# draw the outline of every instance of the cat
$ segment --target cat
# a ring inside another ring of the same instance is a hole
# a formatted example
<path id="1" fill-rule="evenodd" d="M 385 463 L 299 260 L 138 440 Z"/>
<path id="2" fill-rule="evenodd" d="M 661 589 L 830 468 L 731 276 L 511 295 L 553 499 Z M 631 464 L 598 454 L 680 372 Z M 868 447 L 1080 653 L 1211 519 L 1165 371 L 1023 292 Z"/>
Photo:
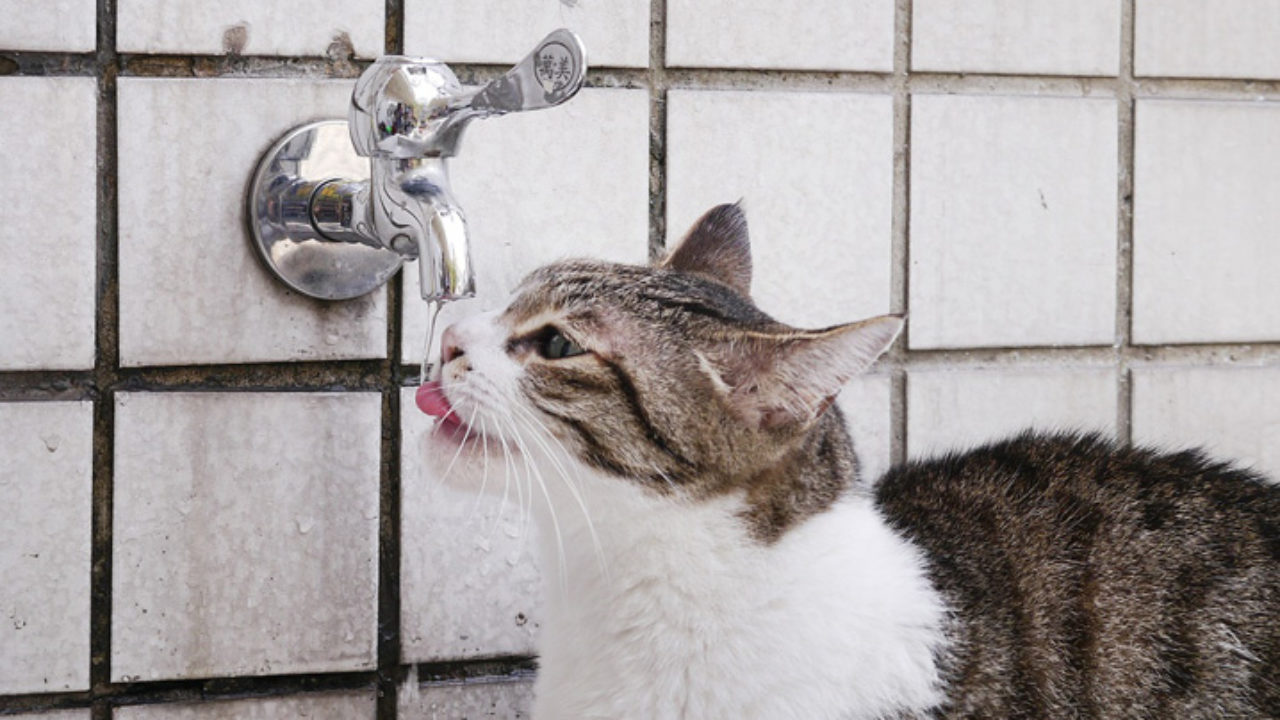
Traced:
<path id="1" fill-rule="evenodd" d="M 454 323 L 443 335 L 440 378 L 419 388 L 418 405 L 438 419 L 425 454 L 450 483 L 475 488 L 500 471 L 539 520 L 546 595 L 533 714 L 537 720 L 600 718 L 843 720 L 918 718 L 1280 718 L 1280 486 L 1193 452 L 1170 454 L 1125 447 L 1098 436 L 1025 434 L 961 454 L 901 465 L 874 482 L 859 477 L 857 456 L 834 397 L 896 341 L 905 320 L 890 315 L 820 330 L 801 330 L 773 320 L 750 301 L 751 262 L 745 214 L 735 204 L 709 210 L 668 257 L 648 268 L 575 259 L 537 269 L 520 284 L 507 308 Z"/>

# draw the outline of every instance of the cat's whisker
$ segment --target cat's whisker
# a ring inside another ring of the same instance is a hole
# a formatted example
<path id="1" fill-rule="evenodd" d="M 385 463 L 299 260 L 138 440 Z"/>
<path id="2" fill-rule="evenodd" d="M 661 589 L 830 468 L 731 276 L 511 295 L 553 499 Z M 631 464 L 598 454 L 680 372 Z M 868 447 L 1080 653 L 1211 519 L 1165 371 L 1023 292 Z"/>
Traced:
<path id="1" fill-rule="evenodd" d="M 603 573 L 608 576 L 608 564 L 590 512 L 580 490 L 565 467 L 555 455 L 554 450 L 543 440 L 543 436 L 549 437 L 557 446 L 566 459 L 570 457 L 567 450 L 540 419 L 527 409 L 518 405 L 511 405 L 508 407 L 521 413 L 526 428 L 530 430 L 531 436 L 560 475 L 561 479 L 571 494 L 582 513 L 592 540 L 598 564 Z M 521 417 L 512 416 L 514 420 L 521 420 Z"/>
<path id="2" fill-rule="evenodd" d="M 678 491 L 678 486 L 666 471 L 663 470 L 650 462 L 651 468 L 666 484 L 671 491 L 674 492 Z"/>
<path id="3" fill-rule="evenodd" d="M 538 485 L 544 497 L 552 524 L 557 546 L 561 587 L 562 592 L 567 592 L 567 584 L 568 566 L 562 532 L 551 496 L 537 464 L 531 460 L 529 452 L 513 416 L 508 415 L 507 419 L 511 421 L 512 436 L 520 451 L 530 475 L 531 488 L 530 495 L 532 495 L 532 481 L 536 479 Z"/>
<path id="4" fill-rule="evenodd" d="M 484 498 L 487 485 L 488 463 L 487 440 L 487 424 L 484 418 L 479 418 L 480 428 L 477 435 L 482 439 L 483 447 L 482 457 L 483 467 L 480 485 L 467 518 L 467 523 L 470 523 L 474 518 Z M 477 407 L 477 413 L 473 413 L 473 416 L 479 412 Z"/>
<path id="5" fill-rule="evenodd" d="M 505 442 L 502 437 L 500 426 L 496 417 L 494 418 L 496 437 L 501 443 L 503 451 L 504 465 L 504 483 L 502 495 L 498 510 L 495 516 L 493 524 L 489 531 L 490 537 L 495 532 L 498 524 L 502 521 L 510 491 L 511 481 L 509 458 L 506 447 Z"/>
<path id="6" fill-rule="evenodd" d="M 447 478 L 450 474 L 461 453 L 470 437 L 473 431 L 473 423 L 480 408 L 475 407 L 472 411 L 470 420 L 463 421 L 466 427 L 463 438 L 458 442 L 458 446 L 454 454 L 442 475 L 442 478 Z M 454 413 L 454 409 L 450 409 L 450 414 Z"/>
<path id="7" fill-rule="evenodd" d="M 519 468 L 512 457 L 514 453 L 506 438 L 506 434 L 503 429 L 503 415 L 495 415 L 494 419 L 497 436 L 502 448 L 507 481 L 504 487 L 501 516 L 505 511 L 505 507 L 510 491 L 510 485 L 514 483 L 516 492 L 517 524 L 517 532 L 522 539 L 522 551 L 524 539 L 527 535 L 529 516 L 526 507 L 526 489 L 520 475 Z"/>
<path id="8" fill-rule="evenodd" d="M 494 419 L 497 438 L 503 448 L 503 457 L 509 483 L 514 480 L 517 508 L 519 512 L 517 533 L 522 537 L 522 544 L 527 536 L 527 530 L 531 513 L 531 500 L 532 494 L 531 481 L 529 481 L 530 487 L 526 488 L 519 471 L 519 467 L 512 456 L 518 454 L 508 442 L 503 427 L 504 415 L 495 415 Z M 504 505 L 507 495 L 509 488 L 504 488 Z M 527 470 L 528 462 L 525 458 L 526 470 L 526 482 L 529 474 Z M 530 498 L 527 502 L 526 496 Z"/>

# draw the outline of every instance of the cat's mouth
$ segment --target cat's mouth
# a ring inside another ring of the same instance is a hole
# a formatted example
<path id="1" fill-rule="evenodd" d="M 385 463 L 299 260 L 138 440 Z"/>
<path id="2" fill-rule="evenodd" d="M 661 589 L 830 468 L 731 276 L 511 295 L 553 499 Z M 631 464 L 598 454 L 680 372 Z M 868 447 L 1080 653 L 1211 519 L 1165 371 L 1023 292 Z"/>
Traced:
<path id="1" fill-rule="evenodd" d="M 425 414 L 438 418 L 437 429 L 442 433 L 461 441 L 472 433 L 471 428 L 462 420 L 445 395 L 439 381 L 430 381 L 421 385 L 416 392 L 415 399 L 417 405 Z"/>

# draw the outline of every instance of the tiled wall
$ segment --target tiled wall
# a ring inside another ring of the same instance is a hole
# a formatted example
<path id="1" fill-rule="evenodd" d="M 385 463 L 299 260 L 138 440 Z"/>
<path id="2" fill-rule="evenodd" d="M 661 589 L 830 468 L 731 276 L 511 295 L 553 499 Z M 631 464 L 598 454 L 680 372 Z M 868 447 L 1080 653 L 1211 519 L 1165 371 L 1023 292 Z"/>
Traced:
<path id="1" fill-rule="evenodd" d="M 36 718 L 511 718 L 527 714 L 539 578 L 520 513 L 448 489 L 420 472 L 419 439 L 428 422 L 410 402 L 426 323 L 414 272 L 365 298 L 331 305 L 296 296 L 266 273 L 245 237 L 244 189 L 257 158 L 282 132 L 307 119 L 343 116 L 354 77 L 381 52 L 429 53 L 451 62 L 467 83 L 492 79 L 550 29 L 565 24 L 583 34 L 593 66 L 585 92 L 563 108 L 474 124 L 452 170 L 472 225 L 483 297 L 447 308 L 446 319 L 492 303 L 525 270 L 566 253 L 640 262 L 660 251 L 711 204 L 743 199 L 752 226 L 758 303 L 782 319 L 815 327 L 885 312 L 910 312 L 909 336 L 842 396 L 868 471 L 1026 427 L 1089 427 L 1128 441 L 1175 447 L 1193 443 L 1280 475 L 1280 11 L 1280 2 L 1182 0 L 301 0 L 291 3 L 112 0 L 0 0 L 0 414 L 0 705 L 0 714 Z"/>

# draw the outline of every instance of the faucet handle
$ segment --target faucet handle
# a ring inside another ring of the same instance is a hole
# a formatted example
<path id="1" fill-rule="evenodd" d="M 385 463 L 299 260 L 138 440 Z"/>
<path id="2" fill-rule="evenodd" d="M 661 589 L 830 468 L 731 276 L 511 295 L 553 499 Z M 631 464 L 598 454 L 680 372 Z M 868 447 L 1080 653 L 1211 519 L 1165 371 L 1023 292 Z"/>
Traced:
<path id="1" fill-rule="evenodd" d="M 482 115 L 497 115 L 513 112 L 542 109 L 556 106 L 572 98 L 582 86 L 586 72 L 585 49 L 579 37 L 571 31 L 561 28 L 547 35 L 528 55 L 501 77 L 492 81 L 479 90 L 473 97 L 470 104 L 472 110 Z"/>
<path id="2" fill-rule="evenodd" d="M 509 71 L 477 91 L 466 91 L 448 65 L 432 59 L 389 55 L 379 58 L 360 76 L 353 91 L 349 115 L 350 138 L 359 156 L 400 159 L 455 156 L 464 127 L 473 118 L 554 107 L 573 97 L 582 86 L 586 74 L 585 49 L 580 39 L 568 29 L 557 29 L 544 38 L 531 53 Z"/>

